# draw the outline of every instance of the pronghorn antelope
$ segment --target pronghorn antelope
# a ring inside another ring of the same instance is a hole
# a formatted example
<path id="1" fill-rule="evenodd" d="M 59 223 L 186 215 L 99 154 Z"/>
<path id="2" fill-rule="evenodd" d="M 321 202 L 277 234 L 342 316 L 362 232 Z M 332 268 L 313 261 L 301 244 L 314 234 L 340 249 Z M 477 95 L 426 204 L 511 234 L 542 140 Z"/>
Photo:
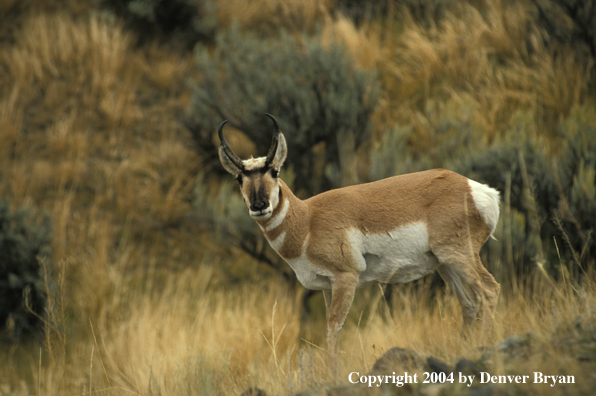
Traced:
<path id="1" fill-rule="evenodd" d="M 438 169 L 392 177 L 375 182 L 331 190 L 301 201 L 278 176 L 287 154 L 286 141 L 274 117 L 266 114 L 274 123 L 273 141 L 267 156 L 242 160 L 230 148 L 223 135 L 224 120 L 217 131 L 220 139 L 219 156 L 223 167 L 236 177 L 250 215 L 258 224 L 271 246 L 292 268 L 304 287 L 323 291 L 327 310 L 327 339 L 329 350 L 335 353 L 339 333 L 353 301 L 355 289 L 373 282 L 404 283 L 418 279 L 437 270 L 446 283 L 455 291 L 463 310 L 464 330 L 469 330 L 478 318 L 490 323 L 498 298 L 500 286 L 480 262 L 479 250 L 495 229 L 499 215 L 499 192 L 448 170 Z"/>

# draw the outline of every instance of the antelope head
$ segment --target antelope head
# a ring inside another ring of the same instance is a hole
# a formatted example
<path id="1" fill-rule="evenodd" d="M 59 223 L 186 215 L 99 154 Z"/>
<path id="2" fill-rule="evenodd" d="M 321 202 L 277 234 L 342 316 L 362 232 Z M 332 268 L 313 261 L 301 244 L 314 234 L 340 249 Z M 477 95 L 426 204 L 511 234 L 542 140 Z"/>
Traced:
<path id="1" fill-rule="evenodd" d="M 219 127 L 218 132 L 221 143 L 219 149 L 219 158 L 224 168 L 230 173 L 234 175 L 239 184 L 244 201 L 252 218 L 256 220 L 268 220 L 279 203 L 280 183 L 278 177 L 280 169 L 287 156 L 287 147 L 284 135 L 280 132 L 277 120 L 271 114 L 265 114 L 273 121 L 274 129 L 271 147 L 266 157 L 253 158 L 245 160 L 240 159 L 230 148 L 223 134 L 223 127 L 229 120 L 224 121 Z"/>

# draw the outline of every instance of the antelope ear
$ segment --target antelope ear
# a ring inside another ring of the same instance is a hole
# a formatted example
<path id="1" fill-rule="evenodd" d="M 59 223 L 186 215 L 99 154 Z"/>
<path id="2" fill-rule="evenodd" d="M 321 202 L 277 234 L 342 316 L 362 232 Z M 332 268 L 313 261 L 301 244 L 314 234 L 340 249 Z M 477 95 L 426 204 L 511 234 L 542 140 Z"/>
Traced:
<path id="1" fill-rule="evenodd" d="M 287 155 L 287 147 L 286 140 L 283 134 L 280 131 L 278 138 L 278 142 L 276 151 L 272 161 L 271 166 L 277 169 L 280 169 L 286 159 Z"/>
<path id="2" fill-rule="evenodd" d="M 220 161 L 225 170 L 235 176 L 236 176 L 243 171 L 241 169 L 231 160 L 222 144 L 221 146 L 220 144 L 218 151 Z"/>

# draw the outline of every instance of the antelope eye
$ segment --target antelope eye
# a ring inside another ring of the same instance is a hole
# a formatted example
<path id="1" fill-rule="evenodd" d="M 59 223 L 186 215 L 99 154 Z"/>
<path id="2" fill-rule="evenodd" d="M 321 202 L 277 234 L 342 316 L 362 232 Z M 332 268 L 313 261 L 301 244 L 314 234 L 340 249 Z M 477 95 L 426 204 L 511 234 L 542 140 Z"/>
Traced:
<path id="1" fill-rule="evenodd" d="M 243 179 L 242 178 L 242 174 L 240 174 L 236 177 L 236 181 L 240 184 L 238 185 L 242 186 Z"/>
<path id="2" fill-rule="evenodd" d="M 275 169 L 272 169 L 271 171 L 271 175 L 273 178 L 277 178 L 279 174 L 279 171 Z"/>

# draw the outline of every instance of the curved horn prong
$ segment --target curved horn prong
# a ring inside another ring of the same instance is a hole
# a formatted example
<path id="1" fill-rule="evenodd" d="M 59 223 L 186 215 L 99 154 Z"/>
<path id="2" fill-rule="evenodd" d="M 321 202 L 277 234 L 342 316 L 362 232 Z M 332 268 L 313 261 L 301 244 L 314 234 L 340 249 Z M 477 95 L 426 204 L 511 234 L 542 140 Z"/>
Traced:
<path id="1" fill-rule="evenodd" d="M 220 125 L 218 129 L 218 135 L 220 139 L 223 150 L 230 160 L 239 170 L 243 171 L 244 169 L 243 161 L 232 151 L 227 142 L 223 134 L 223 126 L 230 120 L 224 120 Z"/>
<path id="2" fill-rule="evenodd" d="M 266 165 L 270 165 L 273 160 L 275 156 L 277 150 L 279 139 L 280 130 L 279 127 L 278 123 L 275 117 L 268 113 L 265 113 L 266 116 L 270 118 L 273 122 L 274 126 L 274 132 L 270 149 L 268 154 L 266 158 Z"/>

